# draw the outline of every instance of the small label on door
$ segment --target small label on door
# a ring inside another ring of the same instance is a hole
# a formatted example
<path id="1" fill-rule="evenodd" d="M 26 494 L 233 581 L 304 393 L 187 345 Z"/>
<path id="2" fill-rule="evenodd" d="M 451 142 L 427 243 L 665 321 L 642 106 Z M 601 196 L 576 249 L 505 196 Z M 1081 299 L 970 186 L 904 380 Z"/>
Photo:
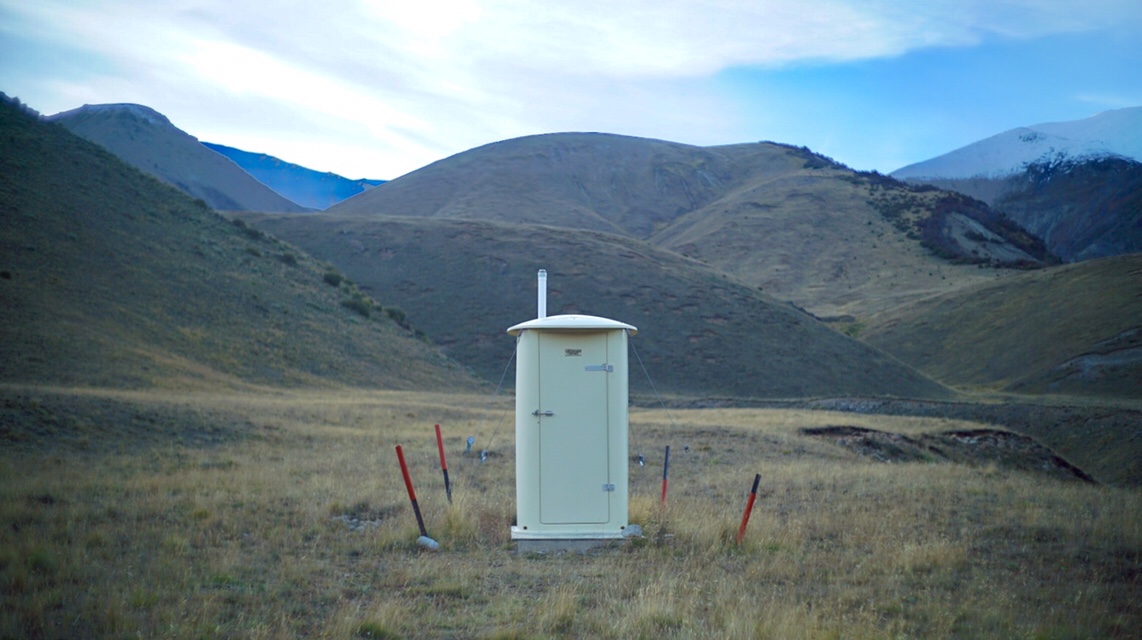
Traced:
<path id="1" fill-rule="evenodd" d="M 565 352 L 565 356 L 570 357 L 579 357 L 582 353 L 582 349 L 576 349 L 568 348 L 564 350 Z"/>

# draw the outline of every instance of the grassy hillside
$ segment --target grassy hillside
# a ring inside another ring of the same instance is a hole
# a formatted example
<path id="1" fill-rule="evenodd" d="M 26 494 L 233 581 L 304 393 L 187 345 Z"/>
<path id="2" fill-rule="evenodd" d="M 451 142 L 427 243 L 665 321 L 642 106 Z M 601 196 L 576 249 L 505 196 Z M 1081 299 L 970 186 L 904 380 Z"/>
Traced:
<path id="1" fill-rule="evenodd" d="M 231 222 L 191 198 L 121 162 L 105 150 L 53 124 L 42 122 L 5 102 L 0 105 L 0 321 L 0 380 L 12 383 L 123 387 L 337 384 L 397 388 L 470 387 L 473 383 L 457 366 L 376 309 L 368 318 L 365 298 L 354 301 L 355 290 L 344 284 L 334 287 L 325 277 L 328 267 L 264 233 Z"/>
<path id="2" fill-rule="evenodd" d="M 728 159 L 721 154 L 693 146 L 656 140 L 594 133 L 569 133 L 523 137 L 490 144 L 439 161 L 329 208 L 330 213 L 490 220 L 499 222 L 540 224 L 606 232 L 644 240 L 680 215 L 712 201 L 735 180 Z"/>
<path id="3" fill-rule="evenodd" d="M 651 239 L 655 244 L 699 259 L 823 317 L 852 316 L 858 319 L 905 302 L 1014 273 L 1008 268 L 992 268 L 995 264 L 1036 263 L 1031 247 L 1019 248 L 998 236 L 1004 230 L 981 225 L 978 207 L 950 200 L 947 193 L 933 190 L 912 190 L 882 176 L 858 174 L 798 149 L 749 145 L 735 148 L 744 156 L 740 162 L 758 163 L 753 157 L 781 153 L 786 164 L 780 172 L 771 163 L 744 187 L 690 213 Z"/>
<path id="4" fill-rule="evenodd" d="M 1136 254 L 1046 269 L 936 297 L 873 316 L 860 338 L 950 385 L 1024 392 L 1139 397 L 1142 374 L 1142 255 Z"/>
<path id="5" fill-rule="evenodd" d="M 986 206 L 943 191 L 914 189 L 884 176 L 860 174 L 801 148 L 762 143 L 703 148 L 655 140 L 603 134 L 566 133 L 518 138 L 480 147 L 435 163 L 330 208 L 329 213 L 472 219 L 557 226 L 606 232 L 648 242 L 698 259 L 780 299 L 790 300 L 818 315 L 864 314 L 1003 273 L 957 263 L 1036 264 L 1042 257 L 1034 242 L 996 223 Z"/>
<path id="6" fill-rule="evenodd" d="M 608 317 L 636 325 L 640 331 L 631 341 L 659 390 L 669 393 L 749 397 L 792 397 L 849 394 L 943 397 L 948 391 L 873 349 L 829 329 L 803 313 L 698 262 L 620 236 L 555 227 L 462 220 L 401 218 L 324 214 L 320 216 L 252 214 L 244 217 L 250 224 L 303 247 L 309 253 L 334 264 L 368 293 L 399 306 L 412 324 L 425 330 L 447 353 L 491 380 L 499 380 L 512 355 L 514 340 L 504 332 L 509 326 L 536 317 L 536 271 L 544 267 L 549 273 L 548 313 L 583 313 Z M 633 369 L 630 382 L 637 393 L 651 391 L 641 370 Z"/>
<path id="7" fill-rule="evenodd" d="M 166 117 L 145 106 L 128 104 L 89 105 L 53 116 L 49 119 L 82 137 L 106 148 L 125 162 L 174 186 L 195 198 L 199 198 L 215 209 L 295 212 L 307 209 L 278 194 L 252 177 L 227 158 L 201 145 L 198 140 L 174 126 Z"/>

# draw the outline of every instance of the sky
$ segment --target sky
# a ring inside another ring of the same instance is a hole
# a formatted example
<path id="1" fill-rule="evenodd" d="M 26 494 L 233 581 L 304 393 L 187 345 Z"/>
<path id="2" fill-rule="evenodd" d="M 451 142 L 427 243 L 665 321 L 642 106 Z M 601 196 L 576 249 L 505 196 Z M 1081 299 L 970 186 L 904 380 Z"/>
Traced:
<path id="1" fill-rule="evenodd" d="M 0 90 L 48 116 L 86 104 L 133 103 L 149 106 L 195 137 L 352 178 L 391 179 L 470 148 L 525 135 L 570 131 L 598 131 L 705 146 L 766 140 L 804 146 L 857 169 L 890 172 L 1016 127 L 1085 118 L 1107 110 L 1142 105 L 1142 0 L 676 0 L 326 0 L 0 0 Z"/>

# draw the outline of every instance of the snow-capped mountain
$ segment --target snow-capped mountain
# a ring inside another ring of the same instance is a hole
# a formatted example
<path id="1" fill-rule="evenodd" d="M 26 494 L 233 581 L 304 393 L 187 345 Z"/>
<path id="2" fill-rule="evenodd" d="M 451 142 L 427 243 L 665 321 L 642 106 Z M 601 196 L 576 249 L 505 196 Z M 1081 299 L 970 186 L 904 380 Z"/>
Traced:
<path id="1" fill-rule="evenodd" d="M 1067 262 L 1142 251 L 1142 106 L 1105 112 L 1083 120 L 1042 124 L 1010 130 L 930 160 L 902 168 L 890 174 L 896 178 L 957 191 L 984 202 L 1044 242 L 1051 253 Z"/>
<path id="2" fill-rule="evenodd" d="M 1013 129 L 928 160 L 903 167 L 890 174 L 897 179 L 946 179 L 1001 178 L 1021 172 L 1031 163 L 1119 156 L 1142 162 L 1142 106 L 1103 112 L 1091 117 L 1075 121 L 1046 123 Z"/>

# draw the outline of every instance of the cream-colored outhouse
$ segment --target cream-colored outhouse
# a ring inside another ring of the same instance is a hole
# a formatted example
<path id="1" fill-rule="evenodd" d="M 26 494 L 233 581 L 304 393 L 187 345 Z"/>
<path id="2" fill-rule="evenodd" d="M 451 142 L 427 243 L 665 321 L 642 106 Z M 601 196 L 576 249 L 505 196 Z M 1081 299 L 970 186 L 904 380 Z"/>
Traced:
<path id="1" fill-rule="evenodd" d="M 633 326 L 610 319 L 586 315 L 561 315 L 546 317 L 545 272 L 540 272 L 540 317 L 511 327 L 507 332 L 518 337 L 516 376 L 516 465 L 517 521 L 510 531 L 522 549 L 531 546 L 538 549 L 582 546 L 628 536 L 628 337 L 638 330 Z"/>

